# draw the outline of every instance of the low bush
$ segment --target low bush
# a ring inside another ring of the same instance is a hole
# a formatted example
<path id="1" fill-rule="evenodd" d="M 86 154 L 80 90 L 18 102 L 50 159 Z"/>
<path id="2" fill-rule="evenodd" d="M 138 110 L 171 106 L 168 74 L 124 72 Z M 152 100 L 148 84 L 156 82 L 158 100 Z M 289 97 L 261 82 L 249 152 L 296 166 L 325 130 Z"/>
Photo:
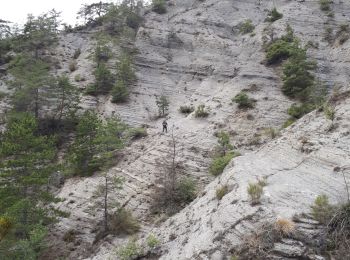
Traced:
<path id="1" fill-rule="evenodd" d="M 296 120 L 295 118 L 290 118 L 288 119 L 283 123 L 282 128 L 286 128 L 293 124 Z"/>
<path id="2" fill-rule="evenodd" d="M 136 239 L 130 239 L 126 245 L 119 248 L 118 249 L 116 253 L 120 260 L 132 260 L 137 259 L 142 255 L 142 251 L 141 247 L 137 244 Z"/>
<path id="3" fill-rule="evenodd" d="M 299 119 L 310 112 L 315 109 L 315 106 L 312 104 L 306 103 L 305 103 L 298 105 L 294 104 L 287 110 L 289 111 L 287 111 L 290 116 L 296 119 Z"/>
<path id="4" fill-rule="evenodd" d="M 193 106 L 180 106 L 179 110 L 181 114 L 182 113 L 185 114 L 189 114 L 193 112 L 195 110 Z"/>
<path id="5" fill-rule="evenodd" d="M 324 40 L 328 42 L 330 44 L 332 44 L 334 40 L 334 36 L 332 27 L 326 26 L 324 30 L 324 32 L 323 36 Z"/>
<path id="6" fill-rule="evenodd" d="M 133 234 L 139 231 L 140 227 L 140 226 L 137 220 L 132 216 L 131 212 L 123 208 L 117 210 L 117 212 L 116 212 L 110 216 L 110 220 L 109 223 L 111 232 L 115 234 Z"/>
<path id="7" fill-rule="evenodd" d="M 140 127 L 138 128 L 133 128 L 129 130 L 128 135 L 131 139 L 139 139 L 147 136 L 148 135 L 147 130 L 146 128 Z"/>
<path id="8" fill-rule="evenodd" d="M 258 183 L 249 183 L 247 190 L 249 196 L 250 196 L 252 206 L 260 203 L 260 200 L 263 193 L 263 187 Z"/>
<path id="9" fill-rule="evenodd" d="M 76 49 L 73 55 L 73 59 L 77 59 L 80 55 L 81 53 L 81 49 L 79 48 L 77 49 Z"/>
<path id="10" fill-rule="evenodd" d="M 94 59 L 99 66 L 100 63 L 107 62 L 112 56 L 112 52 L 108 45 L 106 43 L 102 42 L 98 42 L 95 49 L 94 54 Z"/>
<path id="11" fill-rule="evenodd" d="M 331 0 L 319 0 L 320 8 L 322 11 L 326 12 L 331 11 Z"/>
<path id="12" fill-rule="evenodd" d="M 129 97 L 129 92 L 127 87 L 124 81 L 120 80 L 118 80 L 112 89 L 111 93 L 112 97 L 111 103 L 122 103 L 127 101 Z"/>
<path id="13" fill-rule="evenodd" d="M 160 243 L 160 242 L 155 235 L 151 234 L 147 237 L 146 241 L 147 245 L 150 249 L 154 249 L 158 247 Z"/>
<path id="14" fill-rule="evenodd" d="M 323 107 L 324 115 L 325 113 L 326 118 L 333 121 L 335 118 L 335 110 L 333 106 L 328 103 L 325 103 Z"/>
<path id="15" fill-rule="evenodd" d="M 222 156 L 214 158 L 209 168 L 209 171 L 211 175 L 217 176 L 221 174 L 232 159 L 236 155 L 233 153 L 229 153 L 224 156 Z"/>
<path id="16" fill-rule="evenodd" d="M 264 131 L 264 133 L 272 139 L 276 138 L 279 134 L 279 130 L 272 127 L 268 128 L 267 127 Z"/>
<path id="17" fill-rule="evenodd" d="M 76 235 L 76 231 L 72 229 L 69 230 L 64 234 L 63 239 L 65 242 L 70 243 L 75 241 Z"/>
<path id="18" fill-rule="evenodd" d="M 218 142 L 218 146 L 216 148 L 218 151 L 219 156 L 224 156 L 229 152 L 231 151 L 232 152 L 234 148 L 232 144 L 230 142 L 230 137 L 228 133 L 224 131 L 220 131 L 222 132 L 217 133 Z"/>
<path id="19" fill-rule="evenodd" d="M 6 93 L 2 91 L 0 91 L 0 100 L 5 99 L 3 98 L 7 97 L 7 93 Z"/>
<path id="20" fill-rule="evenodd" d="M 235 96 L 232 100 L 233 102 L 237 103 L 239 108 L 243 109 L 244 108 L 253 108 L 255 103 L 254 100 L 255 99 L 249 98 L 249 97 L 246 93 L 241 91 L 240 93 Z"/>
<path id="21" fill-rule="evenodd" d="M 136 30 L 140 25 L 142 21 L 142 17 L 137 14 L 133 12 L 131 12 L 127 15 L 126 20 L 126 25 L 131 28 Z"/>
<path id="22" fill-rule="evenodd" d="M 209 116 L 209 112 L 206 110 L 205 105 L 199 105 L 196 110 L 195 113 L 195 117 L 198 118 L 204 118 Z"/>
<path id="23" fill-rule="evenodd" d="M 0 241 L 10 232 L 14 225 L 13 221 L 8 217 L 4 216 L 0 216 Z"/>
<path id="24" fill-rule="evenodd" d="M 177 212 L 183 208 L 189 203 L 195 199 L 197 195 L 197 185 L 195 181 L 191 178 L 180 178 L 179 180 L 173 179 L 169 174 L 163 180 L 162 186 L 157 188 L 153 197 L 153 204 L 151 207 L 151 209 L 154 214 L 165 213 L 171 215 Z"/>
<path id="25" fill-rule="evenodd" d="M 350 29 L 349 24 L 343 24 L 341 25 L 340 25 L 338 30 L 336 34 L 336 36 L 338 40 L 341 45 L 345 43 L 345 42 L 349 40 L 350 36 Z"/>
<path id="26" fill-rule="evenodd" d="M 228 193 L 228 187 L 229 186 L 225 185 L 221 187 L 216 190 L 216 197 L 219 201 L 220 200 Z"/>
<path id="27" fill-rule="evenodd" d="M 77 63 L 75 61 L 71 61 L 73 62 L 70 62 L 69 67 L 70 72 L 73 72 L 77 70 Z"/>
<path id="28" fill-rule="evenodd" d="M 295 53 L 298 48 L 298 46 L 296 42 L 290 42 L 283 39 L 278 39 L 267 47 L 266 52 L 266 60 L 268 65 L 276 64 L 291 57 Z"/>
<path id="29" fill-rule="evenodd" d="M 268 18 L 267 16 L 266 21 L 270 22 L 274 22 L 282 18 L 283 16 L 283 14 L 279 13 L 276 8 L 273 8 L 268 14 Z"/>
<path id="30" fill-rule="evenodd" d="M 313 205 L 311 207 L 312 211 L 312 215 L 315 219 L 321 223 L 326 224 L 331 218 L 334 212 L 334 207 L 330 205 L 328 198 L 326 195 L 319 195 L 315 200 Z"/>
<path id="31" fill-rule="evenodd" d="M 248 19 L 246 20 L 239 25 L 239 30 L 241 34 L 247 34 L 253 32 L 255 28 L 254 23 L 253 25 L 252 20 Z"/>
<path id="32" fill-rule="evenodd" d="M 165 14 L 167 11 L 166 7 L 166 3 L 165 0 L 152 0 L 152 10 L 157 13 L 160 14 Z"/>
<path id="33" fill-rule="evenodd" d="M 327 252 L 335 258 L 333 259 L 348 259 L 350 256 L 350 203 L 349 198 L 347 203 L 338 205 L 330 205 L 327 195 L 321 195 L 316 198 L 314 203 L 311 207 L 311 213 L 314 218 L 325 226 L 325 236 L 323 241 Z"/>
<path id="34" fill-rule="evenodd" d="M 176 196 L 179 203 L 188 203 L 192 201 L 196 198 L 197 194 L 197 190 L 195 181 L 191 178 L 183 178 L 177 183 L 176 188 Z"/>
<path id="35" fill-rule="evenodd" d="M 275 226 L 276 231 L 280 233 L 283 236 L 287 236 L 291 234 L 295 231 L 295 224 L 293 221 L 286 219 L 281 218 L 276 221 Z"/>

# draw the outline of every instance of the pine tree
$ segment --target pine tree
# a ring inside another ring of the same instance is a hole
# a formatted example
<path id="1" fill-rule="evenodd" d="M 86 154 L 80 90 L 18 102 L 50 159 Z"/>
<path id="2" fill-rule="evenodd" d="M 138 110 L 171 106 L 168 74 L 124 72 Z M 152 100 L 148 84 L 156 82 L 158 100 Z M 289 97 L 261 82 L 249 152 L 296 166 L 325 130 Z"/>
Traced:
<path id="1" fill-rule="evenodd" d="M 57 77 L 54 87 L 54 96 L 53 98 L 57 100 L 57 104 L 55 104 L 54 113 L 53 118 L 58 120 L 75 118 L 76 113 L 79 108 L 79 104 L 80 100 L 79 93 L 78 89 L 74 85 L 70 83 L 69 79 L 65 76 Z"/>
<path id="2" fill-rule="evenodd" d="M 136 80 L 136 76 L 134 71 L 132 67 L 132 58 L 129 54 L 125 53 L 121 56 L 119 63 L 118 61 L 117 66 L 117 78 L 125 82 L 126 85 L 129 86 Z"/>
<path id="3" fill-rule="evenodd" d="M 162 117 L 166 116 L 167 113 L 169 108 L 169 102 L 166 96 L 162 95 L 162 96 L 156 99 L 156 104 L 158 108 L 159 112 L 159 116 Z"/>
<path id="4" fill-rule="evenodd" d="M 40 51 L 49 47 L 58 41 L 58 29 L 60 25 L 59 18 L 61 14 L 53 9 L 49 12 L 37 17 L 32 15 L 28 15 L 27 21 L 25 25 L 24 24 L 23 34 L 19 37 L 17 46 L 19 51 L 27 51 L 32 52 L 35 58 L 39 58 L 40 54 Z"/>
<path id="5" fill-rule="evenodd" d="M 42 108 L 43 102 L 43 96 L 44 92 L 43 90 L 49 83 L 51 78 L 49 75 L 49 68 L 48 64 L 40 60 L 31 58 L 31 57 L 24 55 L 19 55 L 10 65 L 10 72 L 15 78 L 12 83 L 15 88 L 14 94 L 12 100 L 15 111 L 20 112 L 32 112 L 38 119 Z"/>
<path id="6" fill-rule="evenodd" d="M 123 143 L 122 134 L 126 128 L 118 119 L 109 119 L 104 123 L 99 119 L 96 113 L 87 110 L 81 118 L 77 128 L 77 135 L 75 141 L 71 147 L 70 150 L 68 159 L 74 174 L 77 175 L 88 176 L 101 169 L 102 166 L 108 164 L 113 161 L 114 151 L 123 147 Z"/>
<path id="7" fill-rule="evenodd" d="M 129 92 L 124 82 L 125 81 L 120 80 L 119 79 L 113 88 L 112 91 L 112 102 L 115 103 L 125 102 L 128 98 L 129 94 Z"/>
<path id="8" fill-rule="evenodd" d="M 48 224 L 51 219 L 49 209 L 44 208 L 46 204 L 53 201 L 53 197 L 44 189 L 47 185 L 49 176 L 55 169 L 55 164 L 53 163 L 55 156 L 54 140 L 50 137 L 40 136 L 36 135 L 37 129 L 37 123 L 35 118 L 31 115 L 27 113 L 13 115 L 8 122 L 6 131 L 1 135 L 0 152 L 0 216 L 6 216 L 9 221 L 9 229 L 0 241 L 0 255 L 10 254 L 10 259 L 25 259 L 23 258 L 15 258 L 16 254 L 22 255 L 33 254 L 37 253 L 40 249 L 39 243 L 43 239 L 38 239 L 36 248 L 33 248 L 34 244 L 33 240 L 36 232 L 44 229 L 43 225 Z M 27 249 L 16 246 L 17 242 L 28 246 Z"/>

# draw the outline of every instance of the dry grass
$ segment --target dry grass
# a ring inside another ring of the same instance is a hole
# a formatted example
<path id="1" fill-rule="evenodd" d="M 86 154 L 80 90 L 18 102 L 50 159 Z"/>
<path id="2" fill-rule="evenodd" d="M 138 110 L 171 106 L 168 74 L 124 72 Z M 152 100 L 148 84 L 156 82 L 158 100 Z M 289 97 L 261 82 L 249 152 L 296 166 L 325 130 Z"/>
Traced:
<path id="1" fill-rule="evenodd" d="M 289 235 L 295 232 L 295 223 L 293 221 L 286 219 L 281 218 L 276 221 L 275 226 L 276 231 L 282 234 L 283 235 Z"/>

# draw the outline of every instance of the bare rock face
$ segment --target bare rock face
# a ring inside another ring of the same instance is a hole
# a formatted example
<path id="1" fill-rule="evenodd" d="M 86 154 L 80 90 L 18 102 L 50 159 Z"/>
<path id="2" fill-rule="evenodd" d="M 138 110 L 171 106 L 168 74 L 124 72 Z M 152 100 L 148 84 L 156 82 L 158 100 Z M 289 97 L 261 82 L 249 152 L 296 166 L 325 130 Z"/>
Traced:
<path id="1" fill-rule="evenodd" d="M 211 259 L 207 252 L 219 251 L 228 255 L 232 248 L 240 244 L 244 236 L 255 230 L 262 223 L 266 221 L 274 221 L 278 218 L 292 219 L 293 215 L 310 212 L 310 206 L 318 195 L 327 194 L 334 203 L 344 202 L 346 195 L 345 185 L 342 175 L 333 170 L 337 167 L 341 167 L 349 163 L 350 156 L 348 149 L 350 140 L 347 128 L 349 117 L 349 98 L 342 104 L 336 107 L 337 120 L 332 122 L 324 117 L 323 113 L 314 112 L 306 116 L 293 126 L 284 131 L 280 138 L 264 146 L 258 151 L 234 159 L 223 175 L 208 185 L 204 196 L 199 198 L 183 211 L 166 222 L 161 228 L 157 229 L 157 233 L 165 243 L 164 255 L 160 259 L 207 259 Z M 259 179 L 266 178 L 267 182 L 260 205 L 252 206 L 247 191 L 248 183 L 254 183 Z M 295 241 L 289 243 L 285 242 L 275 245 L 274 251 L 277 255 L 293 257 L 304 256 L 305 245 L 296 246 Z M 215 190 L 222 185 L 228 185 L 232 190 L 220 201 L 216 199 Z M 302 147 L 306 142 L 315 148 L 310 152 L 306 153 L 302 151 Z M 169 234 L 175 234 L 176 240 L 169 241 Z"/>
<path id="2" fill-rule="evenodd" d="M 325 22 L 335 30 L 350 17 L 350 2 L 337 1 L 332 5 L 335 16 L 330 18 L 320 11 L 318 1 L 278 1 L 276 5 L 283 18 L 271 24 L 264 21 L 268 12 L 273 6 L 273 1 L 241 0 L 168 1 L 168 12 L 162 16 L 149 11 L 145 16 L 145 22 L 138 32 L 135 45 L 138 50 L 135 60 L 138 82 L 133 86 L 130 101 L 119 105 L 112 104 L 109 97 L 84 100 L 83 106 L 96 108 L 103 117 L 117 114 L 130 125 L 147 124 L 149 136 L 128 147 L 118 165 L 109 171 L 110 175 L 124 176 L 126 180 L 123 191 L 112 195 L 133 212 L 142 224 L 141 239 L 152 232 L 161 240 L 160 259 L 226 259 L 235 247 L 242 243 L 242 237 L 249 233 L 266 220 L 274 221 L 280 217 L 291 219 L 293 215 L 309 211 L 310 205 L 318 194 L 327 194 L 334 203 L 344 200 L 345 190 L 341 176 L 333 171 L 334 167 L 341 167 L 349 162 L 349 101 L 347 97 L 337 103 L 335 121 L 330 121 L 320 112 L 313 112 L 282 132 L 281 137 L 273 140 L 264 133 L 267 128 L 279 128 L 288 117 L 286 110 L 294 102 L 281 94 L 281 74 L 279 69 L 265 66 L 264 59 L 263 39 L 267 28 L 277 36 L 284 34 L 286 25 L 290 24 L 303 44 L 310 42 L 319 43 L 317 48 L 309 48 L 308 55 L 318 63 L 317 76 L 326 82 L 330 88 L 336 85 L 345 90 L 349 81 L 349 61 L 348 56 L 350 40 L 339 46 L 336 41 L 330 44 L 323 40 Z M 61 241 L 64 233 L 72 229 L 78 230 L 76 243 L 68 246 L 66 255 L 70 259 L 118 259 L 114 250 L 127 241 L 128 237 L 111 237 L 98 244 L 94 243 L 96 236 L 94 230 L 103 213 L 92 213 L 89 209 L 96 199 L 93 194 L 102 178 L 97 175 L 86 179 L 77 178 L 68 180 L 57 195 L 65 200 L 59 204 L 59 209 L 71 212 L 70 217 L 62 220 L 56 227 L 57 235 L 53 240 Z M 161 119 L 154 119 L 157 112 L 155 98 L 165 94 L 170 100 L 170 107 L 168 123 L 177 143 L 177 159 L 184 167 L 184 174 L 197 180 L 200 188 L 206 187 L 199 197 L 185 209 L 155 228 L 155 218 L 149 213 L 154 189 L 163 174 L 158 161 L 167 156 L 171 139 L 170 134 L 161 134 Z M 222 129 L 231 133 L 233 143 L 243 154 L 228 165 L 223 175 L 215 179 L 208 174 L 211 152 L 217 142 L 214 134 Z M 323 259 L 316 254 L 309 253 L 307 243 L 299 240 L 284 240 L 274 245 L 272 259 L 298 258 L 307 254 L 310 259 Z M 73 34 L 66 40 L 73 49 L 80 47 L 83 51 L 78 61 L 81 66 L 77 73 L 84 73 L 92 68 L 87 59 L 91 42 L 86 40 L 76 41 Z M 261 204 L 252 206 L 247 193 L 247 184 L 266 177 L 267 182 Z M 230 99 L 244 89 L 257 101 L 254 109 L 240 111 Z M 204 119 L 195 118 L 193 113 L 185 117 L 177 111 L 181 105 L 197 106 L 202 104 L 210 111 L 209 117 Z M 239 24 L 250 18 L 255 26 L 254 33 L 243 35 L 239 33 Z M 216 199 L 216 189 L 224 185 L 229 186 L 229 192 L 220 201 Z M 298 230 L 304 228 L 304 236 L 308 235 L 306 224 L 297 223 Z M 87 81 L 91 80 L 91 75 L 86 75 Z M 317 229 L 316 224 L 308 229 Z"/>

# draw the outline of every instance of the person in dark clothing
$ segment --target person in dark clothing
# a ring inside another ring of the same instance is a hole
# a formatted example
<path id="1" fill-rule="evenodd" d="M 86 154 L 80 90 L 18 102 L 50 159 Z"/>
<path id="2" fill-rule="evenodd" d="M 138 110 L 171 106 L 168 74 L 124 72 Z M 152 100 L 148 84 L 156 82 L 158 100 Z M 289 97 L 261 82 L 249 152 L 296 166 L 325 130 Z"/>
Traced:
<path id="1" fill-rule="evenodd" d="M 166 120 L 164 120 L 162 124 L 163 126 L 163 132 L 166 132 L 167 134 L 167 128 L 168 124 Z"/>

